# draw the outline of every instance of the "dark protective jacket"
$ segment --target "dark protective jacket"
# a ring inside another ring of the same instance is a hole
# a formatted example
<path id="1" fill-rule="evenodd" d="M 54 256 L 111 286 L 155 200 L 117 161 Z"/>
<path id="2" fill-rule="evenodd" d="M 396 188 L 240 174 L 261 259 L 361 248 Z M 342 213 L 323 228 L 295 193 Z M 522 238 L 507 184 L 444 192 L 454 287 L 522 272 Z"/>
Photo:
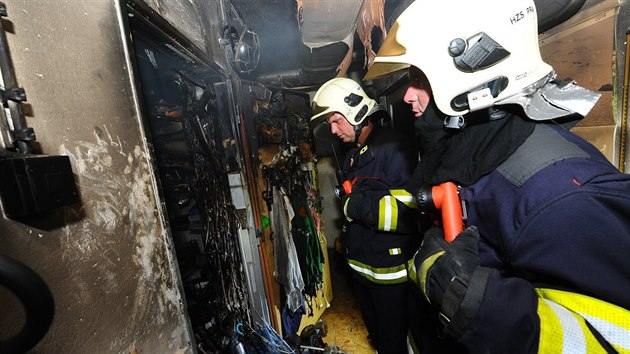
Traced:
<path id="1" fill-rule="evenodd" d="M 573 353 L 612 352 L 630 353 L 630 228 L 630 175 L 621 173 L 592 145 L 561 127 L 550 124 L 537 124 L 535 130 L 520 147 L 494 171 L 463 189 L 461 195 L 467 206 L 468 218 L 465 224 L 477 226 L 480 233 L 480 271 L 473 274 L 472 280 L 486 284 L 478 306 L 471 304 L 472 296 L 466 295 L 462 306 L 471 320 L 458 340 L 472 353 Z"/>
<path id="2" fill-rule="evenodd" d="M 417 149 L 413 139 L 406 137 L 390 128 L 375 125 L 364 144 L 349 151 L 346 156 L 342 168 L 347 178 L 353 182 L 353 192 L 344 202 L 346 208 L 361 197 L 371 200 L 379 200 L 384 197 L 380 203 L 383 209 L 388 208 L 384 205 L 396 206 L 396 202 L 390 194 L 390 190 L 403 188 L 408 182 L 417 162 Z M 416 251 L 420 241 L 415 219 L 407 219 L 407 232 L 396 231 L 396 227 L 392 227 L 391 222 L 397 223 L 397 217 L 381 219 L 381 231 L 377 230 L 371 223 L 359 218 L 352 219 L 346 212 L 347 221 L 343 238 L 347 260 L 355 275 L 361 279 L 380 284 L 393 284 L 407 281 L 406 264 Z M 356 205 L 363 205 L 359 201 Z"/>
<path id="3" fill-rule="evenodd" d="M 530 122 L 512 113 L 507 118 L 467 127 L 461 132 L 453 134 L 443 130 L 441 113 L 428 109 L 416 122 L 427 143 L 423 160 L 416 170 L 409 195 L 418 186 L 453 181 L 464 186 L 460 194 L 467 206 L 466 226 L 477 226 L 481 235 L 480 246 L 481 267 L 475 272 L 459 311 L 449 324 L 446 337 L 436 335 L 444 326 L 432 308 L 421 305 L 433 321 L 422 321 L 417 339 L 428 352 L 512 353 L 607 352 L 630 353 L 630 225 L 630 175 L 620 173 L 594 146 L 559 125 Z M 381 211 L 374 200 L 371 209 Z"/>

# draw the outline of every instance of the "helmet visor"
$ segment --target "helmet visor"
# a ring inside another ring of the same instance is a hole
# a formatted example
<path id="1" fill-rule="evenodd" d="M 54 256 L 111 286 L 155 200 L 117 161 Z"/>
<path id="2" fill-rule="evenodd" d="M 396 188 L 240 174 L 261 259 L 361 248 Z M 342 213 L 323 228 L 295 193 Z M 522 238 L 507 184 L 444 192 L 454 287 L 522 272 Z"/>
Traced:
<path id="1" fill-rule="evenodd" d="M 364 80 L 371 80 L 382 77 L 401 70 L 409 68 L 410 64 L 402 62 L 403 61 L 400 57 L 406 54 L 407 50 L 397 39 L 398 31 L 399 27 L 398 22 L 395 22 L 382 44 L 378 52 L 374 62 L 365 75 Z"/>
<path id="2" fill-rule="evenodd" d="M 410 64 L 400 63 L 379 62 L 375 62 L 369 69 L 364 78 L 366 81 L 380 78 L 408 68 L 410 67 Z"/>
<path id="3" fill-rule="evenodd" d="M 311 108 L 312 112 L 312 119 L 314 119 L 320 116 L 330 110 L 330 106 L 326 105 L 320 105 L 316 102 L 314 101 Z"/>
<path id="4" fill-rule="evenodd" d="M 326 117 L 328 113 L 332 112 L 332 110 L 330 106 L 319 105 L 316 101 L 313 101 L 312 104 L 311 109 L 312 115 L 310 121 L 311 125 L 314 126 L 320 124 Z"/>

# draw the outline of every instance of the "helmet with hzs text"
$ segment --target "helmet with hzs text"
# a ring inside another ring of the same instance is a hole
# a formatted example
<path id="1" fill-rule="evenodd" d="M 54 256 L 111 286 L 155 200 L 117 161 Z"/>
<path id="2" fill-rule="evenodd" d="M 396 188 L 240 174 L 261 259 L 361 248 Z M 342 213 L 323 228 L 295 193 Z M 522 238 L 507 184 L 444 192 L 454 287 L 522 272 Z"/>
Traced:
<path id="1" fill-rule="evenodd" d="M 447 1 L 417 0 L 402 12 L 388 33 L 364 79 L 371 80 L 411 66 L 421 70 L 429 82 L 435 103 L 444 114 L 458 116 L 497 104 L 513 103 L 510 98 L 535 90 L 556 76 L 553 68 L 542 60 L 539 48 L 536 10 L 533 0 L 453 0 Z"/>

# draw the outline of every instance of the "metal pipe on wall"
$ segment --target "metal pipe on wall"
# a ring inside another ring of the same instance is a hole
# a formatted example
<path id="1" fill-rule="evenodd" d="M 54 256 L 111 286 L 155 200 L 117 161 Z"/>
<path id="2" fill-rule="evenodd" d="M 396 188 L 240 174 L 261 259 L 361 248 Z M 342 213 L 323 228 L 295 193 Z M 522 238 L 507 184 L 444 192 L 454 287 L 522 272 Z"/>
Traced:
<path id="1" fill-rule="evenodd" d="M 12 143 L 22 155 L 28 155 L 31 151 L 29 143 L 35 140 L 35 134 L 33 129 L 27 127 L 21 107 L 21 102 L 26 101 L 26 96 L 25 92 L 22 88 L 18 87 L 13 64 L 4 27 L 0 24 L 0 71 L 2 75 L 2 90 L 3 100 L 7 104 L 10 114 L 9 118 L 12 124 L 12 128 L 9 135 Z M 6 17 L 8 13 L 5 3 L 0 3 L 0 16 Z"/>

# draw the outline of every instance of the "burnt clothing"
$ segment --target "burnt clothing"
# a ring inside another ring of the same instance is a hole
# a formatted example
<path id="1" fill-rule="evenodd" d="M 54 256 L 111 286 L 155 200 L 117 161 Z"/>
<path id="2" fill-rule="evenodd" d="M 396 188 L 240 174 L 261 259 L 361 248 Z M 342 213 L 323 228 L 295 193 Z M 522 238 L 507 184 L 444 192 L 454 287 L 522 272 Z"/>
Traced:
<path id="1" fill-rule="evenodd" d="M 433 185 L 450 180 L 465 185 L 460 194 L 467 207 L 466 226 L 476 226 L 480 233 L 479 251 L 481 267 L 472 275 L 472 279 L 485 284 L 485 288 L 473 294 L 466 294 L 459 312 L 448 326 L 456 327 L 457 318 L 467 318 L 467 326 L 446 332 L 471 353 L 515 353 L 576 352 L 600 349 L 608 352 L 630 350 L 630 343 L 622 338 L 630 338 L 630 232 L 630 175 L 620 173 L 594 146 L 567 130 L 552 123 L 533 123 L 534 127 L 523 142 L 510 145 L 500 139 L 495 146 L 478 130 L 474 136 L 482 145 L 473 150 L 461 149 L 458 156 L 450 155 L 463 139 L 452 137 L 435 168 L 438 173 L 430 181 Z M 482 169 L 495 165 L 487 174 L 478 175 L 469 172 L 483 165 Z M 483 146 L 494 161 L 483 162 Z M 445 168 L 458 163 L 466 165 L 452 170 Z M 509 120 L 526 120 L 510 113 Z M 474 127 L 481 129 L 485 124 Z"/>
<path id="2" fill-rule="evenodd" d="M 353 202 L 355 194 L 360 194 L 362 198 L 376 201 L 390 194 L 391 189 L 401 188 L 406 185 L 417 161 L 417 150 L 412 139 L 406 137 L 388 128 L 375 126 L 364 144 L 351 150 L 347 154 L 342 167 L 347 179 L 353 182 L 353 192 L 345 201 L 344 209 Z M 416 251 L 420 240 L 415 219 L 406 220 L 411 224 L 408 228 L 409 232 L 380 231 L 362 219 L 351 219 L 345 226 L 346 231 L 343 240 L 349 265 L 354 270 L 354 274 L 364 280 L 380 284 L 402 283 L 407 280 L 406 264 Z"/>

